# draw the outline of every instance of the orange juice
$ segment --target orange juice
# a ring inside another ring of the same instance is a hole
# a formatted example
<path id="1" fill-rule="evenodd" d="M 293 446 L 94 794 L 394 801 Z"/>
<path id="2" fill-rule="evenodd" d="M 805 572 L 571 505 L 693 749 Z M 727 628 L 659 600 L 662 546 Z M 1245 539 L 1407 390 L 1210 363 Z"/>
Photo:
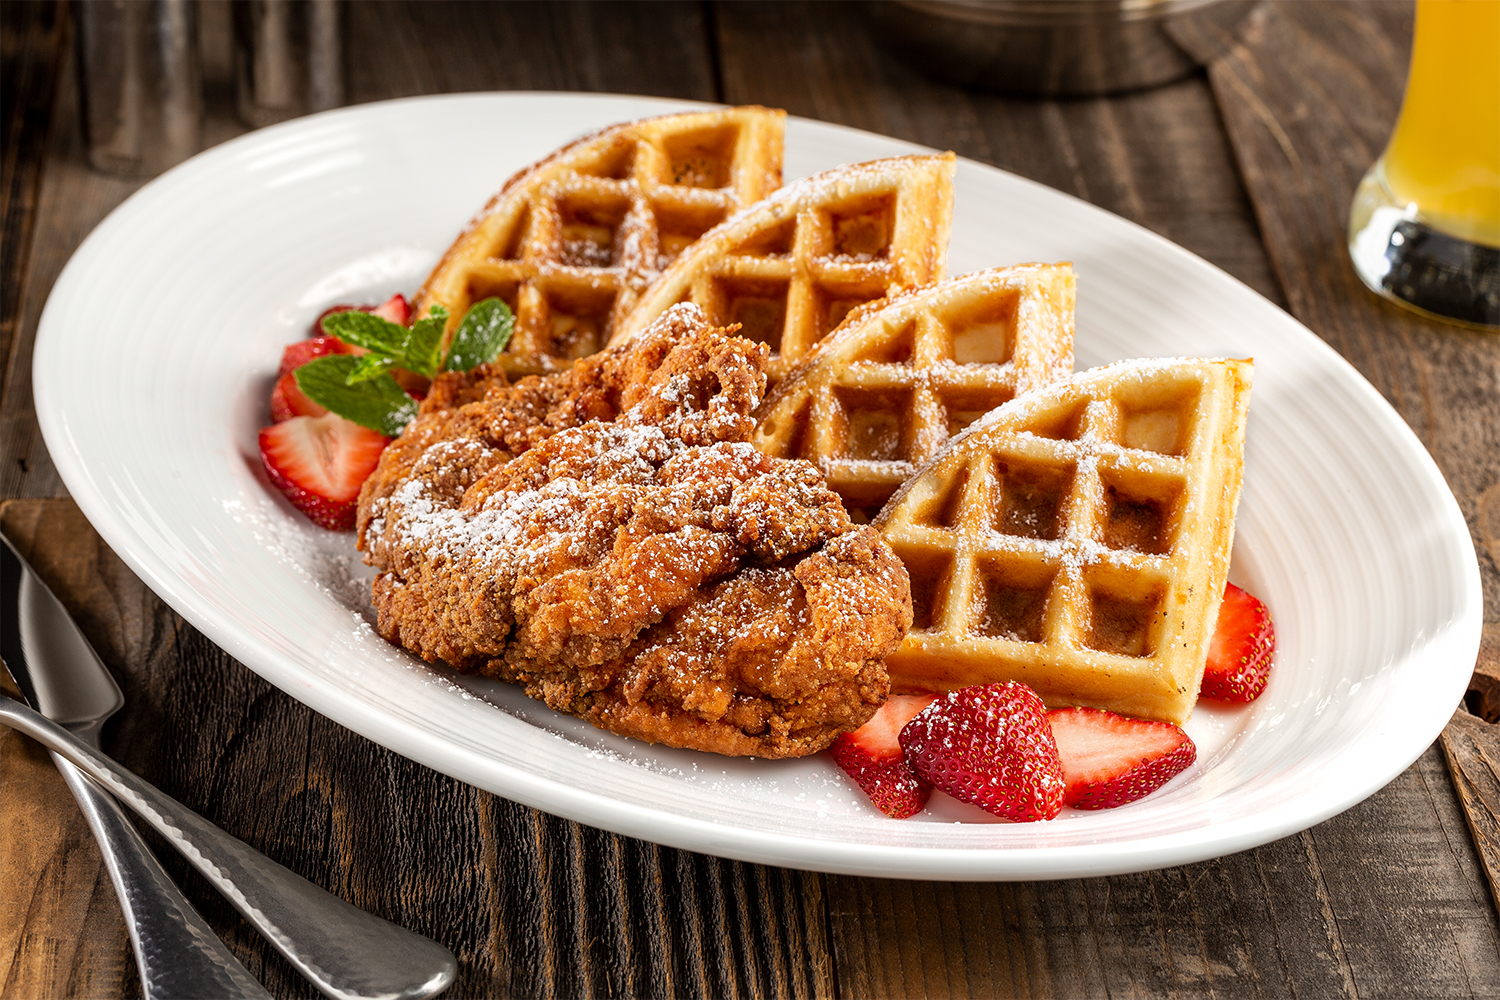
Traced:
<path id="1" fill-rule="evenodd" d="M 1470 241 L 1500 247 L 1500 0 L 1418 0 L 1411 68 L 1400 116 L 1383 159 L 1386 184 L 1398 202 L 1417 205 L 1421 218 L 1438 230 Z"/>

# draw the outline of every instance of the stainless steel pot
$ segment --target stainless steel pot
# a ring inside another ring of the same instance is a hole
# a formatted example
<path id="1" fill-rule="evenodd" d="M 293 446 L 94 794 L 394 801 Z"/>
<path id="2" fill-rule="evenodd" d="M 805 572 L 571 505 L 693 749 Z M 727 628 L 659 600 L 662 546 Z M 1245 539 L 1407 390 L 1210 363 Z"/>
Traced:
<path id="1" fill-rule="evenodd" d="M 1233 32 L 1259 0 L 878 0 L 864 6 L 883 43 L 897 55 L 933 76 L 958 84 L 1034 96 L 1086 96 L 1145 88 L 1167 83 L 1193 72 L 1204 59 L 1233 39 Z"/>

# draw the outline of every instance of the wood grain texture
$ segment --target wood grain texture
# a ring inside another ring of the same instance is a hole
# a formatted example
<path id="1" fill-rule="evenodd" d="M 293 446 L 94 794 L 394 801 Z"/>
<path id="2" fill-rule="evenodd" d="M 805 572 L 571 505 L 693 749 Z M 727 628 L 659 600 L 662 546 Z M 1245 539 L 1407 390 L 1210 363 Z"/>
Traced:
<path id="1" fill-rule="evenodd" d="M 63 495 L 64 490 L 42 442 L 34 410 L 31 383 L 32 356 L 37 324 L 48 294 L 69 257 L 91 230 L 115 207 L 143 184 L 142 180 L 101 175 L 87 166 L 78 110 L 78 89 L 73 64 L 70 31 L 64 34 L 54 94 L 35 89 L 19 97 L 37 105 L 22 112 L 29 115 L 48 114 L 50 125 L 37 139 L 43 155 L 35 204 L 36 234 L 29 244 L 16 246 L 13 251 L 21 257 L 19 294 L 4 303 L 7 313 L 14 309 L 15 336 L 9 347 L 0 390 L 0 497 L 43 497 Z M 57 3 L 59 22 L 66 24 L 66 4 Z"/>
<path id="2" fill-rule="evenodd" d="M 8 729 L 0 729 L 0 798 L 4 804 L 4 822 L 0 822 L 0 996 L 16 997 L 116 995 L 135 979 L 123 918 L 90 830 L 47 753 L 40 746 Z M 96 550 L 83 546 L 53 553 L 39 552 L 29 543 L 38 531 L 71 530 L 78 520 L 57 520 L 64 504 L 0 503 L 0 525 L 71 609 L 82 612 L 101 591 Z M 5 677 L 6 695 L 16 690 Z"/>
<path id="3" fill-rule="evenodd" d="M 24 273 L 25 247 L 29 247 L 36 215 L 36 205 L 54 91 L 66 33 L 61 9 L 54 3 L 21 2 L 0 6 L 0 120 L 4 127 L 3 154 L 0 158 L 0 358 L 9 358 L 18 319 L 15 304 L 19 298 Z"/>
<path id="4" fill-rule="evenodd" d="M 1409 48 L 1412 7 L 1403 3 L 1276 3 L 1253 15 L 1241 42 L 1211 66 L 1210 77 L 1290 311 L 1352 362 L 1402 415 L 1440 466 L 1473 532 L 1480 562 L 1487 624 L 1500 623 L 1500 413 L 1495 404 L 1500 377 L 1500 338 L 1439 323 L 1402 310 L 1364 289 L 1345 252 L 1349 204 L 1356 184 L 1384 147 L 1399 109 Z M 1287 52 L 1307 54 L 1289 60 Z"/>
<path id="5" fill-rule="evenodd" d="M 350 733 L 262 681 L 172 614 L 102 545 L 65 500 L 10 504 L 2 515 L 37 540 L 33 556 L 64 571 L 54 580 L 128 693 L 128 706 L 106 733 L 106 748 L 143 776 L 291 868 L 361 906 L 444 941 L 462 962 L 453 996 L 1500 996 L 1500 934 L 1482 868 L 1442 756 L 1435 747 L 1377 796 L 1308 831 L 1241 854 L 1166 871 L 1101 879 L 1002 885 L 905 882 L 822 876 L 715 859 L 616 836 L 535 812 L 448 779 Z M 1096 202 L 1189 247 L 1305 319 L 1337 312 L 1327 336 L 1395 401 L 1449 474 L 1487 564 L 1487 597 L 1500 549 L 1500 482 L 1483 463 L 1495 429 L 1476 392 L 1490 359 L 1485 344 L 1433 326 L 1370 331 L 1319 298 L 1352 295 L 1335 280 L 1341 242 L 1294 230 L 1306 206 L 1262 206 L 1279 168 L 1243 133 L 1272 119 L 1287 137 L 1341 127 L 1329 114 L 1356 115 L 1372 135 L 1390 127 L 1396 99 L 1306 93 L 1289 110 L 1258 112 L 1221 71 L 1128 97 L 1062 102 L 1008 100 L 931 83 L 888 57 L 867 36 L 855 4 L 529 4 L 352 2 L 347 13 L 351 100 L 483 89 L 577 89 L 759 103 L 958 151 Z M 117 911 L 80 817 L 45 759 L 25 740 L 0 732 L 0 995 L 139 995 Z M 30 411 L 30 345 L 44 296 L 78 242 L 139 183 L 100 176 L 85 168 L 66 44 L 54 103 L 30 97 L 50 124 L 20 302 L 0 402 L 0 497 L 62 495 Z M 1259 65 L 1273 57 L 1296 64 L 1334 51 L 1372 75 L 1401 66 L 1404 9 L 1312 4 L 1266 13 L 1226 62 L 1252 82 L 1321 70 Z M 278 995 L 307 996 L 306 986 L 179 858 L 163 854 L 169 869 L 252 970 Z M 210 139 L 239 134 L 223 86 L 210 91 Z M 462 155 L 462 136 L 439 136 L 435 155 Z"/>
<path id="6" fill-rule="evenodd" d="M 1151 229 L 1201 255 L 1276 302 L 1281 302 L 1209 88 L 1199 76 L 1153 91 L 1105 99 L 1058 101 L 1012 99 L 970 91 L 926 79 L 884 52 L 869 35 L 858 4 L 717 4 L 717 33 L 728 103 L 757 102 L 786 108 L 790 113 L 856 127 L 943 149 L 1006 169 L 1099 205 Z"/>
<path id="7" fill-rule="evenodd" d="M 1483 712 L 1494 695 L 1496 662 L 1500 657 L 1500 414 L 1495 395 L 1500 381 L 1500 338 L 1443 324 L 1405 311 L 1368 292 L 1353 271 L 1345 247 L 1349 205 L 1360 178 L 1383 149 L 1399 110 L 1409 50 L 1412 10 L 1409 4 L 1275 4 L 1255 13 L 1239 43 L 1211 65 L 1210 76 L 1264 231 L 1268 251 L 1292 312 L 1355 364 L 1407 421 L 1441 468 L 1473 533 L 1484 595 L 1485 631 L 1472 698 Z M 1483 721 L 1460 713 L 1442 742 L 1477 838 L 1486 827 L 1488 806 L 1475 789 L 1484 788 Z M 1285 59 L 1286 51 L 1307 52 L 1307 58 Z M 1495 843 L 1480 836 L 1481 846 L 1492 852 Z"/>
<path id="8" fill-rule="evenodd" d="M 622 838 L 537 813 L 438 775 L 324 720 L 250 673 L 164 607 L 89 532 L 69 503 L 13 505 L 6 516 L 28 518 L 46 550 L 98 546 L 89 591 L 70 604 L 127 691 L 127 707 L 106 733 L 106 749 L 132 769 L 284 864 L 360 905 L 443 941 L 461 957 L 457 996 L 832 996 L 820 876 L 729 862 Z M 712 99 L 702 7 L 694 5 L 370 4 L 349 5 L 351 92 L 355 102 L 443 90 L 594 89 Z M 0 918 L 0 995 L 138 995 L 118 911 L 80 816 L 49 766 L 18 738 L 7 734 L 0 755 L 8 786 L 18 768 L 43 791 L 4 797 L 4 831 L 53 830 L 54 839 L 0 837 L 0 886 L 27 911 L 18 921 Z M 96 174 L 85 166 L 71 73 L 63 73 L 37 214 L 45 236 L 31 248 L 30 293 L 0 410 L 4 428 L 0 496 L 56 496 L 62 489 L 40 443 L 30 399 L 30 345 L 45 292 L 83 236 L 140 183 Z M 249 968 L 279 995 L 306 996 L 305 985 L 184 862 L 167 850 L 162 861 Z M 210 107 L 209 135 L 222 138 L 239 132 L 223 92 Z M 677 48 L 672 59 L 639 59 L 664 39 Z M 23 808 L 31 826 L 9 822 Z M 393 46 L 391 38 L 432 41 Z"/>
<path id="9" fill-rule="evenodd" d="M 346 731 L 254 676 L 164 607 L 101 542 L 70 501 L 9 501 L 0 510 L 5 529 L 59 595 L 121 682 L 128 705 L 105 732 L 105 751 L 210 820 L 317 884 L 368 910 L 445 942 L 460 957 L 456 996 L 832 996 L 820 877 L 717 859 L 624 838 L 542 814 L 449 779 Z M 0 993 L 6 996 L 131 995 L 138 991 L 118 910 L 87 829 L 45 754 L 8 731 L 0 745 L 6 821 L 0 824 Z M 279 996 L 307 995 L 306 985 L 180 857 L 149 833 L 164 865 L 252 972 Z"/>
<path id="10" fill-rule="evenodd" d="M 1466 699 L 1469 712 L 1488 723 L 1500 723 L 1500 623 L 1485 625 L 1479 653 Z"/>
<path id="11" fill-rule="evenodd" d="M 1461 707 L 1442 735 L 1441 744 L 1450 771 L 1493 898 L 1500 903 L 1500 727 L 1471 715 Z"/>
<path id="12" fill-rule="evenodd" d="M 1484 996 L 1500 981 L 1500 932 L 1440 756 L 1435 748 L 1372 800 L 1305 833 L 1239 855 L 1166 871 L 1110 878 L 1007 886 L 926 884 L 829 877 L 830 918 L 842 993 L 851 996 Z M 992 163 L 1099 204 L 1190 248 L 1284 306 L 1286 301 L 1220 115 L 1221 94 L 1202 75 L 1150 92 L 1105 99 L 1056 102 L 1017 100 L 968 92 L 919 77 L 883 53 L 865 33 L 856 8 L 846 5 L 735 5 L 721 6 L 718 26 L 728 101 L 754 100 L 786 106 L 789 111 L 887 133 Z M 1381 52 L 1391 68 L 1403 65 L 1398 43 L 1387 41 Z M 1297 48 L 1284 44 L 1275 55 L 1296 62 Z M 1329 257 L 1341 255 L 1342 237 L 1326 244 Z M 1422 943 L 1422 962 L 1412 964 L 1412 942 Z M 1305 101 L 1297 113 L 1313 117 L 1316 109 Z M 1375 872 L 1352 859 L 1377 859 Z"/>
<path id="13" fill-rule="evenodd" d="M 9 398 L 3 387 L 29 379 L 29 351 L 19 351 L 29 252 L 38 212 L 43 165 L 45 161 L 55 93 L 67 37 L 65 8 L 54 2 L 25 1 L 0 5 L 0 122 L 4 122 L 3 156 L 0 160 L 0 398 Z M 26 458 L 0 448 L 0 481 L 27 473 Z M 9 439 L 4 413 L 0 410 L 0 441 Z"/>
<path id="14" fill-rule="evenodd" d="M 380 0 L 356 0 L 349 5 L 348 40 L 351 103 L 424 94 L 492 90 L 550 90 L 625 93 L 714 101 L 715 87 L 703 5 L 667 2 L 553 3 L 532 2 L 494 3 L 482 0 L 436 3 L 391 3 Z M 463 136 L 438 136 L 432 140 L 462 150 Z M 474 122 L 475 128 L 504 130 L 505 122 Z M 420 39 L 424 44 L 403 46 L 393 40 Z"/>

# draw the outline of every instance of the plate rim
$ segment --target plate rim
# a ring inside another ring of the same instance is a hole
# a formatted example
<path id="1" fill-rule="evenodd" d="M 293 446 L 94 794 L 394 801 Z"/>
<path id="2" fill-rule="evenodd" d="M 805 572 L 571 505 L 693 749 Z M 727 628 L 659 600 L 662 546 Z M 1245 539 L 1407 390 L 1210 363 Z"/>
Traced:
<path id="1" fill-rule="evenodd" d="M 1325 810 L 1243 827 L 1235 837 L 1204 836 L 1201 830 L 1108 845 L 1051 847 L 977 848 L 861 845 L 859 864 L 840 859 L 848 843 L 726 827 L 707 820 L 624 802 L 509 767 L 507 789 L 475 785 L 559 816 L 674 847 L 788 867 L 847 874 L 954 880 L 1023 880 L 1083 877 L 1174 866 L 1243 850 L 1313 826 L 1374 794 L 1420 756 L 1443 728 L 1440 723 L 1400 770 L 1369 787 L 1329 800 Z M 409 97 L 343 108 L 247 133 L 200 154 L 147 184 L 120 204 L 82 241 L 57 279 L 39 320 L 33 359 L 33 393 L 43 438 L 63 483 L 97 532 L 140 578 L 177 612 L 251 670 L 321 714 L 394 751 L 450 776 L 452 757 L 480 758 L 461 745 L 450 744 L 439 754 L 427 734 L 405 718 L 379 714 L 363 702 L 340 700 L 338 690 L 321 677 L 294 677 L 237 622 L 205 612 L 162 557 L 115 510 L 75 449 L 44 372 L 60 297 L 69 291 L 97 246 L 144 204 L 188 173 L 338 116 L 363 116 L 414 103 L 480 100 L 561 100 L 627 106 L 646 102 L 664 110 L 723 106 L 701 102 L 631 95 L 521 91 Z M 1171 254 L 1175 265 L 1209 269 L 1219 280 L 1228 279 L 1280 314 L 1341 369 L 1346 384 L 1362 394 L 1425 474 L 1445 500 L 1444 521 L 1461 527 L 1468 547 L 1462 596 L 1477 612 L 1444 631 L 1444 648 L 1474 660 L 1482 632 L 1482 583 L 1471 533 L 1438 465 L 1407 423 L 1351 363 L 1298 320 L 1220 268 L 1157 233 L 1074 196 L 962 156 L 959 164 L 1040 189 L 1126 224 Z M 788 121 L 858 134 L 922 151 L 927 147 L 864 130 L 789 115 Z M 999 870 L 983 863 L 1002 853 L 1016 860 L 1041 858 L 1040 870 Z M 484 760 L 477 769 L 494 771 L 501 762 Z"/>

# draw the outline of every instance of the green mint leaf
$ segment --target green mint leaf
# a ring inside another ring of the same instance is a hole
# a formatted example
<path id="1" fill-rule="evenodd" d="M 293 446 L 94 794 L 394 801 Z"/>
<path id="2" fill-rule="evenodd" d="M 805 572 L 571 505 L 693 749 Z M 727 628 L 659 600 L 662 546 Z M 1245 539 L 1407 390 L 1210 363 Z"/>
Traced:
<path id="1" fill-rule="evenodd" d="M 406 362 L 403 367 L 430 377 L 437 374 L 441 357 L 441 346 L 448 315 L 447 310 L 439 305 L 434 305 L 428 316 L 417 321 L 411 329 L 406 346 Z"/>
<path id="2" fill-rule="evenodd" d="M 466 371 L 480 364 L 494 361 L 507 345 L 513 333 L 515 320 L 510 308 L 499 298 L 489 298 L 474 304 L 466 313 L 453 339 L 444 368 L 449 371 Z"/>
<path id="3" fill-rule="evenodd" d="M 346 379 L 346 384 L 351 385 L 372 380 L 388 372 L 395 364 L 394 359 L 373 353 L 358 356 L 356 362 Z"/>
<path id="4" fill-rule="evenodd" d="M 296 368 L 294 376 L 298 386 L 310 399 L 342 417 L 390 437 L 396 437 L 417 414 L 417 403 L 387 374 L 349 385 L 349 378 L 361 361 L 352 355 L 328 355 Z"/>
<path id="5" fill-rule="evenodd" d="M 348 344 L 365 348 L 371 351 L 400 361 L 404 355 L 409 332 L 405 327 L 369 313 L 357 310 L 350 310 L 329 315 L 323 319 L 323 329 L 325 333 L 336 337 Z"/>

